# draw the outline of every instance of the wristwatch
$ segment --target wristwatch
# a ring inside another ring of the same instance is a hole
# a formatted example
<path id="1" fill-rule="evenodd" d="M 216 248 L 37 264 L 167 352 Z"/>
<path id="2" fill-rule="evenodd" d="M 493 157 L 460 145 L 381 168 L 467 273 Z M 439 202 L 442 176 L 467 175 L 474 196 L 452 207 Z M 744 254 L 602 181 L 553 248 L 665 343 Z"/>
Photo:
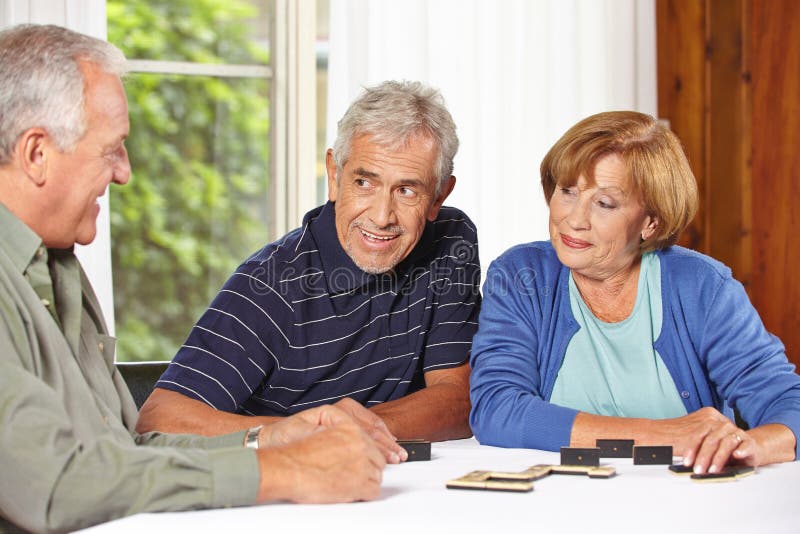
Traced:
<path id="1" fill-rule="evenodd" d="M 243 445 L 248 448 L 257 449 L 259 448 L 259 444 L 258 439 L 260 431 L 263 427 L 263 425 L 258 425 L 248 429 L 246 432 Z"/>

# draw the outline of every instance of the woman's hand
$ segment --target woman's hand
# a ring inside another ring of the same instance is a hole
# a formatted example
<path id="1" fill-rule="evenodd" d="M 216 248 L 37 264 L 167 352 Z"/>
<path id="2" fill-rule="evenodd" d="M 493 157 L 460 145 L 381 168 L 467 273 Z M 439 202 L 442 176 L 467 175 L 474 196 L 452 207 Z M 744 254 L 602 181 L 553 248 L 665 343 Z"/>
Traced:
<path id="1" fill-rule="evenodd" d="M 674 454 L 683 456 L 684 465 L 693 465 L 695 473 L 716 473 L 729 463 L 755 466 L 794 459 L 795 438 L 792 432 L 785 425 L 776 424 L 766 425 L 747 431 L 740 429 L 729 419 L 714 408 L 706 407 L 682 417 L 652 422 L 657 434 L 663 435 L 663 443 L 673 443 Z"/>
<path id="2" fill-rule="evenodd" d="M 653 422 L 664 435 L 665 442 L 672 442 L 674 453 L 683 457 L 683 465 L 693 465 L 695 473 L 717 472 L 725 466 L 733 454 L 736 459 L 747 459 L 754 460 L 754 453 L 757 446 L 752 438 L 744 431 L 740 429 L 729 419 L 714 408 L 706 407 L 682 417 Z M 749 454 L 742 454 L 747 450 Z"/>
<path id="3" fill-rule="evenodd" d="M 593 447 L 597 439 L 618 439 L 622 437 L 634 440 L 637 445 L 672 445 L 675 456 L 683 456 L 684 465 L 693 465 L 695 473 L 717 472 L 730 463 L 755 466 L 795 460 L 796 439 L 792 431 L 784 424 L 767 424 L 745 431 L 736 427 L 734 423 L 714 408 L 706 407 L 685 416 L 659 420 L 602 416 L 579 412 L 573 424 L 570 445 L 574 447 Z"/>

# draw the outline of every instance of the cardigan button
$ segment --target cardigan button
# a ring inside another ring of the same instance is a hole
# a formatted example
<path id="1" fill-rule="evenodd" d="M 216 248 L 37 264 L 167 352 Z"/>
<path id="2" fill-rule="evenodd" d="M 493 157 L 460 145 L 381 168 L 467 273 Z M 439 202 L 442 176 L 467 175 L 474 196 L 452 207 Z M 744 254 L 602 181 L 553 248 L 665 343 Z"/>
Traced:
<path id="1" fill-rule="evenodd" d="M 681 393 L 681 397 L 685 399 L 687 399 L 690 397 L 690 393 L 687 391 L 682 391 Z"/>

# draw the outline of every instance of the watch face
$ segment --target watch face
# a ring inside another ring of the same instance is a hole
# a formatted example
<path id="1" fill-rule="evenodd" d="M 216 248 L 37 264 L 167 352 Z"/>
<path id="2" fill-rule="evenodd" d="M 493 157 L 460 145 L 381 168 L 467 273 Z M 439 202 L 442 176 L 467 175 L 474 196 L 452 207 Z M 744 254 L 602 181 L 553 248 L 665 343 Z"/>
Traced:
<path id="1" fill-rule="evenodd" d="M 248 448 L 257 449 L 259 448 L 259 439 L 260 431 L 263 427 L 263 425 L 258 425 L 247 430 L 244 440 L 244 446 Z"/>

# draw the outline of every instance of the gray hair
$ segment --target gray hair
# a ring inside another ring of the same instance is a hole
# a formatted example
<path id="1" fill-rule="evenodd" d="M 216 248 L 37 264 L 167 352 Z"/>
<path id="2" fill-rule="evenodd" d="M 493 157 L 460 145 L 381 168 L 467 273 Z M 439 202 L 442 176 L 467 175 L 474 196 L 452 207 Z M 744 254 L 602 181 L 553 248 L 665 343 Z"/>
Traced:
<path id="1" fill-rule="evenodd" d="M 420 134 L 429 137 L 436 143 L 438 151 L 434 172 L 437 179 L 436 195 L 453 172 L 453 161 L 459 145 L 454 122 L 444 104 L 444 100 L 439 91 L 416 81 L 386 81 L 378 85 L 366 89 L 350 106 L 338 124 L 337 136 L 333 149 L 333 156 L 338 170 L 337 177 L 341 175 L 341 170 L 349 157 L 353 138 L 362 135 L 369 135 L 375 143 L 396 150 L 406 144 L 411 136 Z"/>
<path id="2" fill-rule="evenodd" d="M 128 70 L 123 52 L 110 43 L 57 26 L 24 24 L 0 32 L 0 165 L 9 162 L 18 139 L 28 128 L 39 127 L 45 129 L 61 151 L 70 151 L 83 136 L 87 128 L 84 108 L 84 79 L 78 64 L 83 61 L 95 63 L 104 71 L 121 76 Z"/>

